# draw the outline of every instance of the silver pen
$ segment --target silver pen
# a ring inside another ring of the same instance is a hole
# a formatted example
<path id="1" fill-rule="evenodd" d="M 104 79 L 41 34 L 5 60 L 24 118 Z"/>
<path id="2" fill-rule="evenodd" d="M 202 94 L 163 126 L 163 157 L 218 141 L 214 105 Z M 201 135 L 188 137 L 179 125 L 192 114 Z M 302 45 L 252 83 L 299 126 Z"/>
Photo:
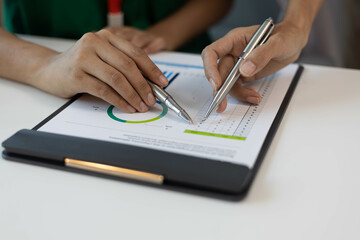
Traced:
<path id="1" fill-rule="evenodd" d="M 258 29 L 253 36 L 243 51 L 239 59 L 238 60 L 222 86 L 216 94 L 211 103 L 203 119 L 204 122 L 208 118 L 211 113 L 223 100 L 227 95 L 233 86 L 240 76 L 240 72 L 239 68 L 241 64 L 247 57 L 251 52 L 253 50 L 257 47 L 263 44 L 269 37 L 275 26 L 273 22 L 272 18 L 268 18 Z"/>
<path id="2" fill-rule="evenodd" d="M 170 94 L 169 94 L 163 89 L 150 81 L 146 78 L 145 78 L 152 89 L 153 92 L 156 98 L 163 103 L 170 109 L 174 111 L 178 116 L 191 124 L 193 124 L 193 122 L 191 118 L 183 108 L 174 100 Z"/>

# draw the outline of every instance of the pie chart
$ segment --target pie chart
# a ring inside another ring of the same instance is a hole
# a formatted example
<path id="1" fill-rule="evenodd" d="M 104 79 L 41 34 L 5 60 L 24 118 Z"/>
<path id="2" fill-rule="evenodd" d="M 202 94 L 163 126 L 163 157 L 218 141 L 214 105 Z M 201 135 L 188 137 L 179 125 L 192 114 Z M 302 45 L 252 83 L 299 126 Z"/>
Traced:
<path id="1" fill-rule="evenodd" d="M 160 119 L 166 115 L 168 111 L 168 108 L 162 103 L 157 101 L 156 105 L 151 106 L 148 111 L 144 113 L 140 113 L 138 112 L 130 114 L 122 111 L 116 108 L 112 105 L 107 109 L 107 113 L 110 118 L 116 121 L 123 123 L 134 124 L 138 124 L 152 122 Z"/>

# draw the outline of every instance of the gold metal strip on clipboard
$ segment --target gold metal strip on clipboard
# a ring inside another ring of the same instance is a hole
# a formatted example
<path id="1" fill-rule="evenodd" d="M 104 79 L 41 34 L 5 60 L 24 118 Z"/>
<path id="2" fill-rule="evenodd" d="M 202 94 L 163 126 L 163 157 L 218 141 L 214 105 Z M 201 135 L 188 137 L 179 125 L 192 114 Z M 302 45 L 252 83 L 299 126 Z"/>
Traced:
<path id="1" fill-rule="evenodd" d="M 73 159 L 65 158 L 65 166 L 85 170 L 100 173 L 115 176 L 131 179 L 141 181 L 157 184 L 162 184 L 165 178 L 161 175 L 146 172 L 135 170 L 128 169 L 126 168 L 116 167 L 109 165 L 102 164 Z"/>

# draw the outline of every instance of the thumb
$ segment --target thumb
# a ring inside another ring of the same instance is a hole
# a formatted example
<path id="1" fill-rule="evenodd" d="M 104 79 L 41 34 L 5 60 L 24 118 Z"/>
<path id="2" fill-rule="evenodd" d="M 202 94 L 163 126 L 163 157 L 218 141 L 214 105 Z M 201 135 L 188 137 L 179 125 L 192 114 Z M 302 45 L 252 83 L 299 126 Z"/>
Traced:
<path id="1" fill-rule="evenodd" d="M 269 63 L 271 59 L 275 57 L 276 52 L 274 47 L 273 46 L 269 40 L 268 42 L 254 49 L 249 55 L 246 59 L 246 60 L 242 62 L 239 69 L 242 76 L 247 77 L 251 77 L 258 73 L 260 71 Z"/>

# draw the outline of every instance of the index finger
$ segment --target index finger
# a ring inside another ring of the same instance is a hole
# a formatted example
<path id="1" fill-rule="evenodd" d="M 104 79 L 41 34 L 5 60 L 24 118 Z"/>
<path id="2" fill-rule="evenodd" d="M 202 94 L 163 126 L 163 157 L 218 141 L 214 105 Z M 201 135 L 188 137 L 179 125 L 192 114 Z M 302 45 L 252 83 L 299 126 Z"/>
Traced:
<path id="1" fill-rule="evenodd" d="M 117 38 L 111 34 L 110 34 L 109 38 L 109 42 L 115 47 L 120 50 L 134 61 L 139 69 L 153 82 L 163 87 L 167 85 L 168 81 L 162 72 L 152 61 L 144 51 L 140 48 L 135 46 L 130 42 L 120 38 Z"/>
<path id="2" fill-rule="evenodd" d="M 217 88 L 222 82 L 221 77 L 218 68 L 218 60 L 222 58 L 227 55 L 231 55 L 238 58 L 245 47 L 249 37 L 249 34 L 253 31 L 253 27 L 249 27 L 247 28 L 238 28 L 231 31 L 223 37 L 208 46 L 203 50 L 202 55 L 206 77 L 208 78 L 210 82 L 213 81 Z"/>
<path id="3" fill-rule="evenodd" d="M 213 86 L 215 90 L 220 86 L 222 82 L 220 74 L 218 67 L 218 60 L 227 55 L 231 51 L 232 45 L 231 40 L 225 37 L 218 40 L 206 47 L 202 52 L 201 56 L 203 61 L 205 74 L 207 78 Z"/>

